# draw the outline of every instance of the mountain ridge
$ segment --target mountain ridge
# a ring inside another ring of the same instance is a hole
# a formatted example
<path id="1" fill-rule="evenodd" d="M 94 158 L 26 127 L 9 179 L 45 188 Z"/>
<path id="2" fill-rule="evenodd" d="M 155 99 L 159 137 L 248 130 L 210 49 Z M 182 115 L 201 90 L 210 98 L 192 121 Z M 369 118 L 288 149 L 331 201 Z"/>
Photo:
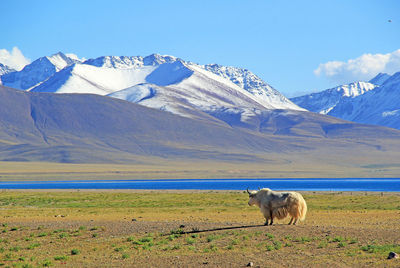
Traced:
<path id="1" fill-rule="evenodd" d="M 359 123 L 364 123 L 390 127 L 400 129 L 400 105 L 397 101 L 400 97 L 400 72 L 391 75 L 380 73 L 368 82 L 359 82 L 341 86 L 319 92 L 290 99 L 295 103 L 310 111 L 333 116 L 343 119 Z M 345 94 L 341 91 L 336 89 L 342 89 L 351 85 L 358 85 L 354 94 Z"/>
<path id="2" fill-rule="evenodd" d="M 42 57 L 26 66 L 19 72 L 15 72 L 1 77 L 5 85 L 33 92 L 80 93 L 86 93 L 102 95 L 133 101 L 142 105 L 183 116 L 200 118 L 218 115 L 217 121 L 224 117 L 228 124 L 247 124 L 245 121 L 257 116 L 258 111 L 264 109 L 283 109 L 304 110 L 293 103 L 272 87 L 248 70 L 234 67 L 227 67 L 215 64 L 201 65 L 167 55 L 152 54 L 146 57 L 138 56 L 129 57 L 125 56 L 104 56 L 82 62 L 68 57 L 60 52 L 49 57 Z M 152 94 L 147 94 L 145 99 L 138 99 L 145 91 L 149 93 L 151 88 Z M 238 117 L 243 122 L 236 122 Z M 226 116 L 221 114 L 227 112 Z"/>
<path id="3" fill-rule="evenodd" d="M 100 68 L 106 68 L 118 70 L 126 69 L 137 70 L 144 67 L 159 66 L 176 62 L 181 63 L 187 66 L 196 68 L 197 67 L 215 74 L 228 80 L 256 96 L 261 96 L 260 99 L 266 103 L 275 103 L 276 105 L 280 103 L 281 107 L 275 108 L 283 108 L 300 109 L 277 91 L 248 70 L 234 67 L 227 67 L 215 64 L 204 65 L 200 65 L 171 56 L 167 55 L 152 54 L 146 57 L 136 56 L 131 57 L 123 56 L 104 56 L 82 62 L 69 58 L 60 52 L 49 57 L 43 57 L 26 66 L 26 70 L 22 70 L 13 74 L 11 78 L 7 77 L 3 77 L 3 85 L 25 90 L 40 91 L 46 88 L 46 92 L 50 91 L 57 92 L 61 85 L 54 89 L 54 82 L 50 85 L 46 85 L 46 80 L 55 75 L 62 69 L 73 64 L 80 65 L 89 65 Z M 31 69 L 39 68 L 40 63 L 42 63 L 41 69 L 49 70 L 27 85 L 18 83 L 19 80 L 28 79 L 21 75 Z M 146 81 L 131 81 L 130 84 L 114 88 L 113 91 L 118 91 Z M 87 92 L 83 89 L 79 92 L 74 92 L 60 89 L 60 92 L 79 93 L 95 93 L 93 91 Z M 91 77 L 93 83 L 98 84 L 95 80 L 99 78 Z M 158 81 L 149 81 L 155 85 Z M 36 81 L 36 86 L 32 84 Z"/>

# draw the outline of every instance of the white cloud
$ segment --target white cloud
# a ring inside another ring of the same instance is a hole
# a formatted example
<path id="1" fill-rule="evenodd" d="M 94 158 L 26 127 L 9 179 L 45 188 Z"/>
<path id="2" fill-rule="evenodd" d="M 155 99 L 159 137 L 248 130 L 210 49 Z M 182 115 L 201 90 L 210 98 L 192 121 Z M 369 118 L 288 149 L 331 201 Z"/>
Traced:
<path id="1" fill-rule="evenodd" d="M 66 53 L 65 55 L 70 58 L 76 60 L 80 61 L 82 62 L 86 60 L 86 58 L 82 57 L 83 58 L 79 58 L 76 54 L 72 53 Z"/>
<path id="2" fill-rule="evenodd" d="M 21 70 L 24 66 L 30 63 L 30 60 L 25 57 L 22 53 L 17 47 L 13 47 L 13 48 L 10 53 L 8 50 L 4 49 L 0 49 L 0 63 L 1 63 L 10 67 L 17 70 Z"/>
<path id="3" fill-rule="evenodd" d="M 323 75 L 334 82 L 339 84 L 343 84 L 361 80 L 365 81 L 371 79 L 381 72 L 384 73 L 392 74 L 400 71 L 400 49 L 387 54 L 364 54 L 355 59 L 351 59 L 346 62 L 338 61 L 331 61 L 326 63 L 320 64 L 318 68 L 313 73 L 318 76 Z"/>

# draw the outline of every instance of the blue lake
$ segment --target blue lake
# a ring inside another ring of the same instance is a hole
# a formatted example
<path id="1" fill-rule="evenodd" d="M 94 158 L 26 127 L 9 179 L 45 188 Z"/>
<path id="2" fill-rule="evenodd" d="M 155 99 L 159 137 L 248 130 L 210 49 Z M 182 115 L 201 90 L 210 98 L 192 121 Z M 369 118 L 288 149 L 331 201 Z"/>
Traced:
<path id="1" fill-rule="evenodd" d="M 400 178 L 382 179 L 364 179 L 352 178 L 350 179 L 192 179 L 160 180 L 97 180 L 75 181 L 49 181 L 41 182 L 37 181 L 11 182 L 0 182 L 0 189 L 155 189 L 177 189 L 182 190 L 186 189 L 197 190 L 245 190 L 248 186 L 250 189 L 265 188 L 270 188 L 274 190 L 289 190 L 312 191 L 391 191 L 400 192 Z"/>

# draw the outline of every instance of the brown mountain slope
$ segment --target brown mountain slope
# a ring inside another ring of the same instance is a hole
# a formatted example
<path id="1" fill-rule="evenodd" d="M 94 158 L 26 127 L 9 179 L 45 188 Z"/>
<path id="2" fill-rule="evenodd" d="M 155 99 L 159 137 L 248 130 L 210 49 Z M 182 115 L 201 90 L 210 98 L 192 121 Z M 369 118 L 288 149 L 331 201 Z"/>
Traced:
<path id="1" fill-rule="evenodd" d="M 388 128 L 357 124 L 309 112 L 297 112 L 285 110 L 266 110 L 247 124 L 235 125 L 232 120 L 225 120 L 217 115 L 204 115 L 201 120 L 189 119 L 131 103 L 97 95 L 79 94 L 29 93 L 0 86 L 0 161 L 33 161 L 81 163 L 151 163 L 157 166 L 157 161 L 165 160 L 180 163 L 195 161 L 209 161 L 217 163 L 257 163 L 272 171 L 280 168 L 284 171 L 292 168 L 299 172 L 326 169 L 364 168 L 374 166 L 387 166 L 395 165 L 396 159 L 400 159 L 400 131 Z"/>

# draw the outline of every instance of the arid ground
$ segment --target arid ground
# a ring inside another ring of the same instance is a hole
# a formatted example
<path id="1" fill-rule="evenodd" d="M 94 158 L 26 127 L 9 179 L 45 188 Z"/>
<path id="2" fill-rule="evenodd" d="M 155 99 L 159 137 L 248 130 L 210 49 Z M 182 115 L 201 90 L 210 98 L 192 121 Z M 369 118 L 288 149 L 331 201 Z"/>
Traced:
<path id="1" fill-rule="evenodd" d="M 246 267 L 250 262 L 255 267 L 400 267 L 400 259 L 386 259 L 390 251 L 400 252 L 400 193 L 347 193 L 311 192 L 303 193 L 309 208 L 306 220 L 295 226 L 287 226 L 288 219 L 280 221 L 272 226 L 261 226 L 264 222 L 258 208 L 247 206 L 248 194 L 239 191 L 42 191 L 1 191 L 0 196 L 0 267 L 41 267 L 45 266 L 66 267 Z M 216 228 L 227 228 L 222 230 L 211 231 Z M 246 228 L 233 227 L 250 226 Z"/>

